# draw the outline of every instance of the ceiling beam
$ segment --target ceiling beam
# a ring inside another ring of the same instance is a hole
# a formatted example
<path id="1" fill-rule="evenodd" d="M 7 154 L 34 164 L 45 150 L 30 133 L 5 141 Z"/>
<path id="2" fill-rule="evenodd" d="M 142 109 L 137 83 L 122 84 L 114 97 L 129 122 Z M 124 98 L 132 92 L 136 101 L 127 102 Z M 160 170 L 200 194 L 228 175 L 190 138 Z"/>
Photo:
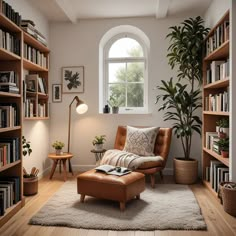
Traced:
<path id="1" fill-rule="evenodd" d="M 167 17 L 168 9 L 170 4 L 170 0 L 157 0 L 156 9 L 156 18 L 159 19 Z"/>
<path id="2" fill-rule="evenodd" d="M 77 24 L 77 17 L 75 13 L 73 11 L 73 7 L 67 3 L 69 2 L 65 0 L 55 0 L 56 3 L 68 18 L 71 22 L 75 24 L 76 22 Z"/>

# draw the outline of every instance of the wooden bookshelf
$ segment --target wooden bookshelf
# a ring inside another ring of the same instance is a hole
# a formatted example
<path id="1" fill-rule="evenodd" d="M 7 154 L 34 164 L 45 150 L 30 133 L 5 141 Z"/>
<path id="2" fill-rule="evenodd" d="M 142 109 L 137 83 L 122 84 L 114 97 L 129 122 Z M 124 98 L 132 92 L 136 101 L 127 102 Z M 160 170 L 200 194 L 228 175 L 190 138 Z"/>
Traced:
<path id="1" fill-rule="evenodd" d="M 17 213 L 24 204 L 23 191 L 23 185 L 22 178 L 23 180 L 22 171 L 22 150 L 21 146 L 22 128 L 22 88 L 21 84 L 23 71 L 21 49 L 20 52 L 20 56 L 3 48 L 0 48 L 0 71 L 14 71 L 17 75 L 17 85 L 19 89 L 19 93 L 17 94 L 5 92 L 0 92 L 0 103 L 6 104 L 10 104 L 14 103 L 17 107 L 19 114 L 18 121 L 19 125 L 10 127 L 4 127 L 0 128 L 1 139 L 3 137 L 8 139 L 15 138 L 19 138 L 19 146 L 17 147 L 15 152 L 19 155 L 19 160 L 12 162 L 11 161 L 0 167 L 0 177 L 4 179 L 6 177 L 16 176 L 20 179 L 19 194 L 19 201 L 13 205 L 6 209 L 5 214 L 0 217 L 0 227 L 13 216 Z M 21 29 L 16 24 L 11 21 L 0 12 L 0 28 L 13 35 L 18 41 L 20 45 L 22 43 L 22 39 L 23 33 Z"/>
<path id="2" fill-rule="evenodd" d="M 229 52 L 229 43 L 230 45 L 229 36 L 229 10 L 224 15 L 208 34 L 205 41 L 206 51 L 207 55 L 203 59 L 203 102 L 202 123 L 203 121 L 202 130 L 202 177 L 204 185 L 211 191 L 214 196 L 218 195 L 212 187 L 212 183 L 206 180 L 207 176 L 211 176 L 206 173 L 214 164 L 216 160 L 225 168 L 229 167 L 230 158 L 224 158 L 212 149 L 218 148 L 214 146 L 217 139 L 216 126 L 216 122 L 223 119 L 230 119 L 228 89 L 230 85 L 230 77 L 228 68 Z M 220 168 L 220 166 L 213 168 L 210 173 L 217 172 L 217 168 Z M 216 136 L 208 138 L 211 134 Z M 211 149 L 205 147 L 209 145 Z M 205 135 L 207 131 L 209 135 Z M 214 173 L 215 176 L 218 173 Z M 221 173 L 220 169 L 219 173 Z"/>

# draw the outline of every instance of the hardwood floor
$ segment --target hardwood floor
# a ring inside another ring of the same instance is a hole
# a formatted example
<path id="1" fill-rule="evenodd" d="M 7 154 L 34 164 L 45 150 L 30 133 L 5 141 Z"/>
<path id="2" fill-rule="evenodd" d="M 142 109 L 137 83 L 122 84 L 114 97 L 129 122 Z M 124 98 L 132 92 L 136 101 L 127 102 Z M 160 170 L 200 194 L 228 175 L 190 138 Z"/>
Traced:
<path id="1" fill-rule="evenodd" d="M 53 179 L 49 181 L 48 176 L 39 181 L 39 193 L 35 196 L 26 198 L 26 206 L 23 208 L 0 229 L 0 236 L 53 236 L 51 235 L 59 236 L 173 236 L 197 236 L 201 235 L 206 236 L 231 236 L 236 235 L 236 218 L 231 216 L 224 212 L 222 205 L 220 205 L 219 201 L 200 183 L 190 186 L 196 197 L 199 203 L 208 228 L 208 231 L 175 231 L 171 230 L 161 231 L 102 231 L 94 230 L 78 229 L 63 227 L 54 227 L 36 226 L 28 225 L 28 221 L 64 183 L 62 175 L 55 173 Z M 164 180 L 158 179 L 156 187 L 158 189 L 158 183 L 172 183 L 173 181 L 170 176 L 164 176 Z M 68 177 L 68 181 L 73 180 L 73 177 Z"/>

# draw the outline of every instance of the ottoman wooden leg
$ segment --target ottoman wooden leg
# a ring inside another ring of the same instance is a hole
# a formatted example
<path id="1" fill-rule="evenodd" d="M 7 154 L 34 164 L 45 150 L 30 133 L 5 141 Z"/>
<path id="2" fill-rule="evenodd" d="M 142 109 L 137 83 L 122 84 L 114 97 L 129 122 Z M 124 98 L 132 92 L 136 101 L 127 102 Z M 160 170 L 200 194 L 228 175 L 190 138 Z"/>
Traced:
<path id="1" fill-rule="evenodd" d="M 83 194 L 81 194 L 80 198 L 80 202 L 83 203 L 84 203 L 85 195 Z"/>
<path id="2" fill-rule="evenodd" d="M 123 211 L 125 210 L 125 202 L 120 202 L 120 210 Z"/>

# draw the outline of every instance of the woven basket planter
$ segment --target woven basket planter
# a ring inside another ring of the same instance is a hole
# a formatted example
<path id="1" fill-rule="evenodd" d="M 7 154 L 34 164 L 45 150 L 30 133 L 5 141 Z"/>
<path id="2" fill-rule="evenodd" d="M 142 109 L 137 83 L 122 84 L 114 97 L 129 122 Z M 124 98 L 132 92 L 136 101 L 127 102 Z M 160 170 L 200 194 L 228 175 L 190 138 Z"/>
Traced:
<path id="1" fill-rule="evenodd" d="M 32 195 L 34 195 L 38 193 L 38 177 L 33 177 L 29 178 L 23 178 L 23 190 L 25 191 L 23 191 L 25 196 Z"/>
<path id="2" fill-rule="evenodd" d="M 195 184 L 198 178 L 198 161 L 194 159 L 186 160 L 184 160 L 180 158 L 174 158 L 174 172 L 175 182 L 178 184 Z"/>
<path id="3" fill-rule="evenodd" d="M 223 205 L 224 210 L 229 214 L 233 216 L 236 216 L 236 206 L 235 202 L 236 198 L 236 188 L 231 188 L 225 187 L 225 184 L 236 184 L 233 182 L 227 182 L 223 184 L 222 185 L 221 190 Z"/>

